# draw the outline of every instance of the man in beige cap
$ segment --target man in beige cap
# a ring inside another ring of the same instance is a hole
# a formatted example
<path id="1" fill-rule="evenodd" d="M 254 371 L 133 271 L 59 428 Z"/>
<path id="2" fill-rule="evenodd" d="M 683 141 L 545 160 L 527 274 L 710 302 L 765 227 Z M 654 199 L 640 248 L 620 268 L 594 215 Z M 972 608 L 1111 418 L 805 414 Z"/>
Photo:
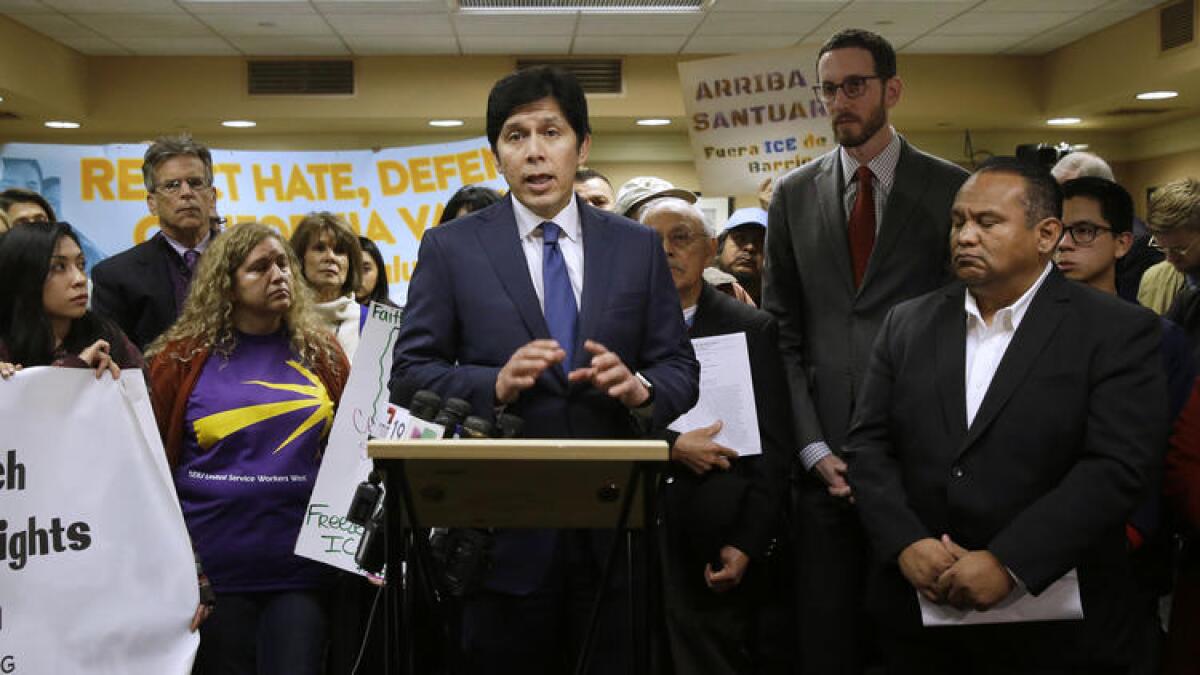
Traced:
<path id="1" fill-rule="evenodd" d="M 671 183 L 663 179 L 652 176 L 640 176 L 631 179 L 621 186 L 617 195 L 615 211 L 620 214 L 637 221 L 642 208 L 653 199 L 664 197 L 678 197 L 693 205 L 697 201 L 697 197 L 693 192 L 676 187 Z"/>

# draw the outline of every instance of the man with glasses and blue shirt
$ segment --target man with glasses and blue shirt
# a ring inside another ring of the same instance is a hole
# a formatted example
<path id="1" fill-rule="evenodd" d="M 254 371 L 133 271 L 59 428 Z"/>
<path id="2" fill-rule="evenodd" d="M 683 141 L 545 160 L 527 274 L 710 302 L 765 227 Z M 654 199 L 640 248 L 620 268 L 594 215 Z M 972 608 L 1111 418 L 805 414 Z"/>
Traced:
<path id="1" fill-rule="evenodd" d="M 888 124 L 889 110 L 899 102 L 904 85 L 897 74 L 895 51 L 883 37 L 865 30 L 849 29 L 835 34 L 819 49 L 816 93 L 828 112 L 838 148 L 780 178 L 770 204 L 762 306 L 779 319 L 782 350 L 793 398 L 792 413 L 801 469 L 793 490 L 802 673 L 832 674 L 862 672 L 866 626 L 862 607 L 866 544 L 846 479 L 843 450 L 855 401 L 879 326 L 893 305 L 939 287 L 949 278 L 947 269 L 951 203 L 968 174 L 959 167 L 915 149 Z"/>
<path id="2" fill-rule="evenodd" d="M 143 173 L 149 211 L 159 219 L 160 231 L 148 240 L 99 263 L 93 271 L 93 309 L 113 320 L 142 351 L 175 321 L 182 309 L 196 264 L 216 232 L 212 221 L 215 199 L 211 153 L 208 148 L 184 136 L 159 138 L 148 148 L 144 156 Z"/>

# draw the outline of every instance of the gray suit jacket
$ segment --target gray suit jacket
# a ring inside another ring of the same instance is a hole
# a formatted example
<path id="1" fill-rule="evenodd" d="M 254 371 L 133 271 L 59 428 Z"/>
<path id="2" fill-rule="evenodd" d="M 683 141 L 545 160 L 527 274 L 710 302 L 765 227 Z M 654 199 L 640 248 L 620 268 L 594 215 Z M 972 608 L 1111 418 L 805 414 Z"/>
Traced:
<path id="1" fill-rule="evenodd" d="M 822 439 L 838 454 L 844 445 L 857 392 L 861 385 L 874 339 L 888 311 L 900 302 L 934 290 L 949 280 L 948 261 L 950 211 L 956 193 L 969 174 L 958 166 L 917 150 L 903 140 L 895 177 L 862 286 L 855 290 L 849 250 L 847 220 L 842 198 L 840 161 L 837 149 L 789 173 L 778 184 L 770 207 L 764 278 L 763 307 L 779 319 L 781 348 L 792 394 L 793 422 L 800 449 Z"/>

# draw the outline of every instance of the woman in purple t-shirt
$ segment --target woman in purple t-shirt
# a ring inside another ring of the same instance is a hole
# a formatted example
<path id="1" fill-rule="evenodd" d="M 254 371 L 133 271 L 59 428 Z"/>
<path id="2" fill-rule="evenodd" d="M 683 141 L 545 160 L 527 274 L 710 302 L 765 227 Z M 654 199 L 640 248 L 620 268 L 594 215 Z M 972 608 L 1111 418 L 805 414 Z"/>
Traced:
<path id="1" fill-rule="evenodd" d="M 238 224 L 217 238 L 201 259 L 184 310 L 178 322 L 148 348 L 152 401 L 193 545 L 216 594 L 216 608 L 201 628 L 201 643 L 194 672 L 201 674 L 226 672 L 299 675 L 319 673 L 328 632 L 327 591 L 332 569 L 293 553 L 336 406 L 350 367 L 335 339 L 312 312 L 309 292 L 299 284 L 297 257 L 274 229 L 255 223 Z"/>
<path id="2" fill-rule="evenodd" d="M 116 325 L 88 310 L 88 296 L 84 257 L 77 236 L 69 224 L 60 222 L 19 225 L 0 237 L 0 321 L 0 379 L 7 379 L 24 367 L 49 365 L 93 368 L 98 379 L 105 371 L 117 378 L 121 368 L 141 368 L 142 356 Z"/>

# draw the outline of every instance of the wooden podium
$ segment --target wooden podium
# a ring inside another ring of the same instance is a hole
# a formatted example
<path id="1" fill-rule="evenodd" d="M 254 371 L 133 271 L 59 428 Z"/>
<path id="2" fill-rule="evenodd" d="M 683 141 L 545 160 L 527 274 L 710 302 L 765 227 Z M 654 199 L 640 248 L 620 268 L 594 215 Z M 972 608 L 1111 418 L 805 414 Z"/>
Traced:
<path id="1" fill-rule="evenodd" d="M 478 440 L 371 440 L 368 452 L 384 477 L 390 528 L 412 532 L 431 527 L 462 528 L 615 529 L 618 535 L 609 554 L 576 672 L 584 673 L 603 594 L 624 540 L 629 551 L 627 531 L 654 524 L 656 483 L 659 468 L 670 459 L 665 441 L 498 439 Z M 432 570 L 427 539 L 401 536 L 413 550 L 389 545 L 388 570 L 399 570 L 401 558 L 425 570 Z M 658 624 L 651 615 L 659 609 L 650 599 L 656 597 L 656 565 L 651 536 L 645 537 L 648 592 L 639 600 L 651 626 Z M 635 661 L 646 674 L 652 645 L 634 630 L 632 618 L 636 601 L 630 585 L 630 629 L 634 637 Z M 400 637 L 412 673 L 413 647 L 410 629 Z M 412 574 L 406 574 L 405 593 L 412 600 Z"/>

